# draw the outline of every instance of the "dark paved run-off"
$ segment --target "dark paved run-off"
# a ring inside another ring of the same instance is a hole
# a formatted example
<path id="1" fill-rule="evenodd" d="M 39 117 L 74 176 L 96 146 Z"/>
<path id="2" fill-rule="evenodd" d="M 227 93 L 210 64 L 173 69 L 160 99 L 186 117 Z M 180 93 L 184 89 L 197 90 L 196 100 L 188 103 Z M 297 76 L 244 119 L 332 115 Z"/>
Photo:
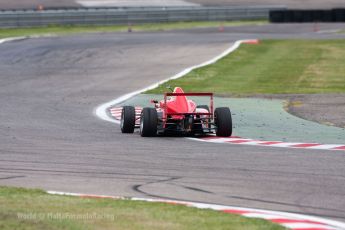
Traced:
<path id="1" fill-rule="evenodd" d="M 96 105 L 175 74 L 188 66 L 199 63 L 217 55 L 237 39 L 252 37 L 287 37 L 287 34 L 273 35 L 199 32 L 187 33 L 174 33 L 99 34 L 58 38 L 43 38 L 0 44 L 0 105 L 0 185 L 35 187 L 51 190 L 88 193 L 134 196 L 171 198 L 304 213 L 345 220 L 345 154 L 340 152 L 286 149 L 213 144 L 195 142 L 180 138 L 141 138 L 138 134 L 130 135 L 121 134 L 118 126 L 98 119 L 92 113 Z M 314 37 L 341 36 L 337 35 L 304 35 Z"/>
<path id="2" fill-rule="evenodd" d="M 294 115 L 295 116 L 311 121 L 326 125 L 333 126 L 341 128 L 345 128 L 345 120 L 344 116 L 345 112 L 345 93 L 328 93 L 326 94 L 269 94 L 265 95 L 261 94 L 255 95 L 251 95 L 250 97 L 258 98 L 275 99 L 279 99 L 286 100 L 285 110 Z"/>
<path id="3" fill-rule="evenodd" d="M 288 111 L 293 114 L 299 117 L 313 121 L 323 124 L 345 128 L 345 94 L 313 94 L 311 95 L 296 95 L 286 96 L 290 100 Z"/>
<path id="4" fill-rule="evenodd" d="M 185 3 L 194 3 L 206 6 L 222 6 L 226 5 L 235 6 L 253 6 L 276 5 L 281 5 L 285 6 L 289 8 L 306 9 L 310 8 L 325 9 L 333 8 L 338 7 L 345 7 L 345 2 L 342 0 L 330 0 L 326 1 L 320 0 L 302 0 L 304 1 L 296 0 L 263 0 L 259 1 L 249 0 L 186 0 Z M 31 9 L 35 8 L 39 5 L 42 5 L 46 7 L 82 7 L 74 0 L 58 0 L 60 1 L 52 0 L 26 0 L 16 1 L 0 0 L 0 9 L 23 9 L 21 8 Z M 141 5 L 143 4 L 150 5 L 149 1 L 145 2 L 146 1 L 139 1 Z M 113 0 L 115 1 L 107 1 L 113 3 L 120 2 L 122 6 L 124 1 L 119 1 Z M 161 3 L 169 5 L 169 0 L 166 0 Z M 133 0 L 128 1 L 130 6 L 133 6 Z M 106 1 L 100 1 L 101 5 Z"/>

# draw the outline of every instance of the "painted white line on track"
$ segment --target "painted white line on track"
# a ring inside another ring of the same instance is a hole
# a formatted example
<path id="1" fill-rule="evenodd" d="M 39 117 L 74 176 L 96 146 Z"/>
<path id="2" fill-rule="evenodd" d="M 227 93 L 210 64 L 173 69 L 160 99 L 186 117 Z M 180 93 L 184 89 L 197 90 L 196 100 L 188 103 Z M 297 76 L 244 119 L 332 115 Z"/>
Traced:
<path id="1" fill-rule="evenodd" d="M 310 147 L 312 149 L 318 149 L 323 150 L 328 149 L 332 149 L 343 146 L 343 145 L 328 144 L 324 145 L 322 145 Z"/>
<path id="2" fill-rule="evenodd" d="M 27 36 L 13 37 L 0 39 L 0 44 L 7 42 L 17 41 L 29 39 L 34 38 L 40 38 L 51 37 L 55 37 L 55 35 L 51 34 L 46 34 L 44 35 L 33 35 Z"/>
<path id="3" fill-rule="evenodd" d="M 23 37 L 25 36 L 21 37 L 17 37 L 9 38 L 0 39 L 0 44 L 7 42 L 15 41 L 27 39 L 29 37 Z"/>
<path id="4" fill-rule="evenodd" d="M 273 144 L 269 146 L 276 147 L 290 147 L 294 145 L 299 145 L 304 143 L 289 142 L 282 142 L 284 143 Z"/>
<path id="5" fill-rule="evenodd" d="M 121 103 L 143 92 L 153 89 L 166 82 L 170 80 L 172 80 L 180 78 L 184 76 L 193 70 L 202 67 L 212 64 L 216 62 L 220 59 L 231 53 L 237 49 L 242 43 L 249 43 L 254 41 L 258 41 L 255 39 L 245 39 L 243 40 L 239 40 L 235 42 L 232 46 L 219 55 L 210 60 L 200 64 L 185 69 L 179 73 L 167 79 L 158 82 L 147 87 L 122 96 L 106 103 L 102 104 L 99 106 L 94 110 L 94 114 L 101 119 L 107 121 L 118 124 L 121 123 L 117 120 L 116 120 L 109 116 L 107 109 L 113 106 Z"/>
<path id="6" fill-rule="evenodd" d="M 86 198 L 99 198 L 122 199 L 136 201 L 156 202 L 163 203 L 183 205 L 188 207 L 192 207 L 202 209 L 210 209 L 222 212 L 241 215 L 245 217 L 252 218 L 257 218 L 264 219 L 283 226 L 290 229 L 337 229 L 335 230 L 345 229 L 345 223 L 341 222 L 313 216 L 303 215 L 292 213 L 272 211 L 271 210 L 255 209 L 239 207 L 231 206 L 202 203 L 175 200 L 157 199 L 126 197 L 86 194 L 74 193 L 51 191 L 47 191 L 47 193 L 55 195 L 65 195 L 81 197 Z"/>

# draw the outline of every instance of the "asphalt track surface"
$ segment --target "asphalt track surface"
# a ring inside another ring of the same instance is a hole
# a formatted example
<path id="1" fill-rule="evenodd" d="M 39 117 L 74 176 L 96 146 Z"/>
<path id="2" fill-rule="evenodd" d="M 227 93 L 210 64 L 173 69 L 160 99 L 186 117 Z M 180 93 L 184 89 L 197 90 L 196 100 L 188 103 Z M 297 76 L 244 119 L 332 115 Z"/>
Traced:
<path id="1" fill-rule="evenodd" d="M 0 44 L 0 122 L 0 185 L 21 186 L 60 191 L 111 195 L 176 199 L 292 212 L 345 220 L 345 153 L 335 151 L 287 149 L 201 143 L 182 138 L 141 138 L 138 134 L 128 135 L 121 134 L 119 126 L 99 119 L 93 115 L 94 108 L 100 104 L 171 76 L 185 68 L 213 58 L 231 45 L 233 41 L 243 38 L 279 37 L 344 38 L 345 35 L 307 32 L 310 25 L 286 26 L 284 33 L 280 33 L 281 25 L 269 25 L 261 28 L 261 32 L 256 28 L 241 28 L 246 33 L 234 32 L 216 33 L 211 30 L 183 32 L 94 34 L 52 38 L 38 38 Z M 266 33 L 275 30 L 279 32 Z"/>

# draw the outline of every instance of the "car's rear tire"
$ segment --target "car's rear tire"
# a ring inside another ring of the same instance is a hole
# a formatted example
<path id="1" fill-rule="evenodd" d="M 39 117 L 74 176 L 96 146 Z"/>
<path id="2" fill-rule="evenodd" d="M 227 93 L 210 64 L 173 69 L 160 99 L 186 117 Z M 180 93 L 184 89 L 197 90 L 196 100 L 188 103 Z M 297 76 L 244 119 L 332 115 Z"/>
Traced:
<path id="1" fill-rule="evenodd" d="M 120 125 L 122 133 L 133 133 L 135 128 L 135 118 L 136 120 L 135 108 L 132 106 L 123 106 L 122 111 Z"/>
<path id="2" fill-rule="evenodd" d="M 143 137 L 152 137 L 157 135 L 158 116 L 155 108 L 150 108 L 146 107 L 148 108 L 144 108 L 141 113 L 140 126 L 140 135 Z"/>
<path id="3" fill-rule="evenodd" d="M 216 128 L 216 135 L 219 136 L 223 137 L 227 137 L 231 136 L 232 132 L 232 119 L 230 109 L 227 107 L 221 107 L 215 109 L 214 116 Z"/>

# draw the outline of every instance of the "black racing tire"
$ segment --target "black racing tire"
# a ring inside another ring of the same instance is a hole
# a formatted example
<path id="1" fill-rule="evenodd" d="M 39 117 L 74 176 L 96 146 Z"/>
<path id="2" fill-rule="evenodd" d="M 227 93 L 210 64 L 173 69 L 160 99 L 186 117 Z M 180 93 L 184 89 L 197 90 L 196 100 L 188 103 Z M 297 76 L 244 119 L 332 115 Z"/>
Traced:
<path id="1" fill-rule="evenodd" d="M 232 132 L 232 119 L 230 109 L 227 107 L 219 107 L 221 108 L 216 108 L 214 113 L 214 117 L 216 128 L 216 136 L 227 137 L 231 136 Z"/>
<path id="2" fill-rule="evenodd" d="M 143 137 L 152 137 L 157 135 L 158 116 L 155 108 L 150 108 L 148 107 L 143 109 L 141 113 L 140 124 L 140 135 Z"/>
<path id="3" fill-rule="evenodd" d="M 122 110 L 120 126 L 121 128 L 121 132 L 124 133 L 133 133 L 135 128 L 135 121 L 136 117 L 135 108 L 132 106 L 123 106 Z"/>

